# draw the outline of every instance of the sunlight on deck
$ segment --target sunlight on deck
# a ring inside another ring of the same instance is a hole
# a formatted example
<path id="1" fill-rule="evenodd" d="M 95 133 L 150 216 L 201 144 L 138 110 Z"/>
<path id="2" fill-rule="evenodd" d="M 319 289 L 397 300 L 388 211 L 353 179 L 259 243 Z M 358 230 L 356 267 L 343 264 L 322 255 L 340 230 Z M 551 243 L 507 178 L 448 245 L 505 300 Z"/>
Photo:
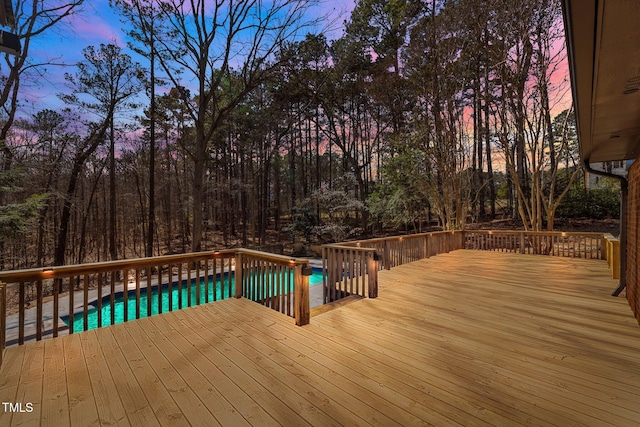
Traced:
<path id="1" fill-rule="evenodd" d="M 640 419 L 640 330 L 624 299 L 608 296 L 616 284 L 603 261 L 460 250 L 380 272 L 379 298 L 356 301 L 312 317 L 310 326 L 296 327 L 290 318 L 245 299 L 230 299 L 65 337 L 9 348 L 0 373 L 0 402 L 33 403 L 33 413 L 0 413 L 0 425 L 37 424 L 68 425 L 113 424 L 136 425 L 423 425 L 638 425 Z"/>

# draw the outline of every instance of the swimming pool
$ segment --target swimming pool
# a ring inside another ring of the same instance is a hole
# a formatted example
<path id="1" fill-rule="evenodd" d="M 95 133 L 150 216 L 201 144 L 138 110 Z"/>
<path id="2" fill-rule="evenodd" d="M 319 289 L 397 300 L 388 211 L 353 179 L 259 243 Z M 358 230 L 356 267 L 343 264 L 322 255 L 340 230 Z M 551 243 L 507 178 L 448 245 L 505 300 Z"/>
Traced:
<path id="1" fill-rule="evenodd" d="M 182 301 L 182 308 L 198 305 L 196 299 L 197 286 L 196 279 L 192 279 L 189 287 L 186 280 L 182 281 L 182 296 L 177 282 L 172 283 L 170 293 L 169 284 L 164 284 L 161 288 L 161 312 L 168 312 L 170 300 L 172 310 L 180 310 L 180 301 Z M 214 291 L 216 300 L 228 298 L 233 289 L 234 276 L 226 273 L 215 277 L 209 277 L 208 282 L 200 280 L 200 305 L 207 301 L 206 295 L 208 290 L 208 302 L 214 301 Z M 159 290 L 156 285 L 148 295 L 146 287 L 140 290 L 140 318 L 158 314 L 159 299 L 158 294 Z M 119 292 L 114 297 L 114 324 L 123 323 L 125 316 L 125 297 L 124 292 Z M 106 326 L 111 325 L 111 311 L 110 296 L 102 297 L 102 306 L 100 311 L 101 325 Z M 98 328 L 99 313 L 97 300 L 90 305 L 87 318 L 87 330 Z M 129 290 L 127 296 L 127 320 L 136 320 L 136 290 Z M 73 315 L 73 333 L 84 331 L 84 316 L 82 311 Z M 313 273 L 309 278 L 309 285 L 312 286 L 322 283 L 322 269 L 313 269 Z M 69 316 L 63 316 L 62 320 L 69 326 Z M 151 312 L 148 311 L 148 300 L 150 296 L 151 302 Z"/>

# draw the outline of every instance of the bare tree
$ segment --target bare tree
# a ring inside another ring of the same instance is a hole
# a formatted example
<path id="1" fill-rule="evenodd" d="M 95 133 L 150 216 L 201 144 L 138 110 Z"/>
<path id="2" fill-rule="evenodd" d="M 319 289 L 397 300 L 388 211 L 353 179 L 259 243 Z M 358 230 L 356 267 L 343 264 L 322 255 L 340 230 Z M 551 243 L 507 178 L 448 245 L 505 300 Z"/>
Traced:
<path id="1" fill-rule="evenodd" d="M 196 97 L 191 100 L 184 91 L 181 96 L 195 127 L 196 138 L 195 145 L 192 192 L 193 200 L 193 226 L 192 251 L 200 251 L 203 231 L 204 176 L 207 155 L 207 149 L 217 129 L 246 95 L 267 77 L 274 64 L 269 62 L 278 48 L 309 22 L 304 13 L 310 4 L 310 0 L 277 0 L 266 6 L 259 0 L 241 0 L 236 2 L 196 0 L 160 1 L 160 6 L 171 32 L 171 36 L 159 42 L 163 53 L 160 57 L 162 67 L 175 87 L 195 85 Z"/>
<path id="2" fill-rule="evenodd" d="M 55 0 L 18 0 L 15 4 L 15 10 L 16 31 L 21 43 L 21 52 L 17 55 L 4 54 L 4 62 L 6 66 L 2 68 L 2 77 L 0 87 L 0 107 L 4 116 L 0 130 L 0 150 L 3 156 L 2 168 L 6 171 L 11 169 L 13 157 L 11 150 L 5 143 L 8 134 L 14 122 L 19 103 L 19 97 L 21 85 L 21 78 L 27 73 L 40 73 L 46 64 L 34 62 L 29 54 L 32 42 L 36 38 L 48 32 L 53 27 L 58 26 L 73 14 L 77 13 L 84 0 L 65 1 Z"/>
<path id="3" fill-rule="evenodd" d="M 517 211 L 526 229 L 540 231 L 546 218 L 546 229 L 553 229 L 556 209 L 577 177 L 579 170 L 574 168 L 569 174 L 569 179 L 564 182 L 559 181 L 559 165 L 561 156 L 565 153 L 568 142 L 566 135 L 568 113 L 561 129 L 553 130 L 551 112 L 557 102 L 568 89 L 568 82 L 553 83 L 552 78 L 566 55 L 564 48 L 558 49 L 562 38 L 562 20 L 559 3 L 552 0 L 538 0 L 527 11 L 515 16 L 514 24 L 503 26 L 503 35 L 505 58 L 500 67 L 502 97 L 497 106 L 496 125 L 508 172 L 514 177 L 513 183 L 517 200 Z M 505 11 L 518 5 L 508 4 Z"/>
<path id="4" fill-rule="evenodd" d="M 70 216 L 70 208 L 77 184 L 77 179 L 85 162 L 104 140 L 109 132 L 110 203 L 109 208 L 109 249 L 112 260 L 117 258 L 116 242 L 115 167 L 115 114 L 118 108 L 122 108 L 128 99 L 140 91 L 140 83 L 141 71 L 139 65 L 134 63 L 128 55 L 121 53 L 120 48 L 112 44 L 100 46 L 98 50 L 91 46 L 87 47 L 83 52 L 85 60 L 77 65 L 79 70 L 75 75 L 69 74 L 65 76 L 73 93 L 61 96 L 65 102 L 79 107 L 87 112 L 95 114 L 100 118 L 99 122 L 89 124 L 90 133 L 77 145 L 65 201 L 55 258 L 56 266 L 64 263 L 67 227 Z"/>
<path id="5" fill-rule="evenodd" d="M 162 22 L 159 8 L 156 1 L 128 0 L 112 0 L 113 4 L 117 6 L 122 13 L 126 21 L 133 25 L 133 29 L 128 32 L 133 41 L 130 46 L 138 53 L 149 59 L 149 66 L 148 94 L 150 99 L 148 132 L 150 153 L 148 169 L 149 181 L 148 210 L 148 224 L 146 240 L 146 256 L 151 257 L 153 253 L 154 236 L 156 227 L 155 212 L 155 173 L 156 151 L 156 86 L 157 82 L 156 77 L 157 55 L 156 41 L 159 34 L 162 34 Z"/>

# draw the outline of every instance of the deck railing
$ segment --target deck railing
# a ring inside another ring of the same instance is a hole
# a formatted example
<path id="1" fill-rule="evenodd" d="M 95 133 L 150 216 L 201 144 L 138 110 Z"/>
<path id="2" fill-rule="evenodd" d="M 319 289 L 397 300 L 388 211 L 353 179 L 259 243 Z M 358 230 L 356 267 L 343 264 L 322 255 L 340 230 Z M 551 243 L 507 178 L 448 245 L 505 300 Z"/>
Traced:
<path id="1" fill-rule="evenodd" d="M 369 248 L 354 247 L 337 244 L 335 245 L 326 245 L 322 246 L 323 256 L 323 303 L 329 303 L 351 295 L 355 295 L 372 298 L 376 298 L 378 293 L 378 256 L 375 249 Z"/>
<path id="2" fill-rule="evenodd" d="M 612 278 L 616 279 L 620 278 L 620 249 L 619 240 L 610 234 L 591 232 L 555 232 L 543 231 L 539 232 L 527 231 L 499 230 L 469 230 L 465 233 L 465 249 L 471 249 L 507 252 L 577 258 L 606 260 L 612 273 Z"/>
<path id="3" fill-rule="evenodd" d="M 532 231 L 484 230 L 467 230 L 465 234 L 465 248 L 494 251 L 513 252 L 524 254 L 537 254 L 553 256 L 593 259 L 605 259 L 606 255 L 603 233 L 575 232 Z"/>
<path id="4" fill-rule="evenodd" d="M 308 261 L 244 249 L 236 254 L 236 297 L 244 297 L 294 318 L 297 325 L 304 325 L 309 323 L 310 310 L 309 305 L 309 281 L 308 277 L 311 273 Z"/>
<path id="5" fill-rule="evenodd" d="M 399 265 L 462 248 L 464 244 L 463 231 L 446 231 L 380 238 L 347 242 L 329 245 L 323 245 L 323 290 L 324 302 L 328 303 L 350 295 L 367 296 L 371 298 L 377 297 L 378 291 L 378 283 L 377 270 L 388 269 Z"/>
<path id="6" fill-rule="evenodd" d="M 6 298 L 16 298 L 18 303 L 17 337 L 6 337 L 22 345 L 28 339 L 40 340 L 46 335 L 57 336 L 62 333 L 72 333 L 148 316 L 230 297 L 247 297 L 295 318 L 298 325 L 308 323 L 308 300 L 300 297 L 280 296 L 290 302 L 293 308 L 273 304 L 273 273 L 286 270 L 293 275 L 293 285 L 284 290 L 289 294 L 308 294 L 308 278 L 304 279 L 302 267 L 308 265 L 308 261 L 241 249 L 214 251 L 67 266 L 0 272 L 0 282 L 6 282 Z M 257 271 L 271 275 L 271 279 L 257 279 Z M 116 309 L 116 302 L 122 303 L 121 309 Z M 95 315 L 90 321 L 89 317 L 95 310 Z M 45 311 L 45 303 L 51 305 Z M 27 310 L 34 303 L 35 308 Z"/>
<path id="7" fill-rule="evenodd" d="M 365 250 L 373 251 L 378 259 L 377 265 L 379 269 L 389 269 L 393 267 L 459 249 L 470 249 L 581 258 L 594 259 L 606 259 L 612 272 L 613 278 L 619 278 L 619 241 L 609 234 L 584 232 L 534 232 L 511 230 L 471 230 L 467 231 L 446 231 L 346 242 L 323 246 L 324 294 L 326 303 L 353 294 L 364 295 L 357 279 L 363 276 Z"/>
<path id="8" fill-rule="evenodd" d="M 440 232 L 422 233 L 418 234 L 380 238 L 340 243 L 340 246 L 371 248 L 375 249 L 378 254 L 381 254 L 381 259 L 379 265 L 379 269 L 384 269 L 388 270 L 396 266 L 426 258 L 439 254 L 444 253 L 463 248 L 464 242 L 463 231 L 442 231 Z"/>

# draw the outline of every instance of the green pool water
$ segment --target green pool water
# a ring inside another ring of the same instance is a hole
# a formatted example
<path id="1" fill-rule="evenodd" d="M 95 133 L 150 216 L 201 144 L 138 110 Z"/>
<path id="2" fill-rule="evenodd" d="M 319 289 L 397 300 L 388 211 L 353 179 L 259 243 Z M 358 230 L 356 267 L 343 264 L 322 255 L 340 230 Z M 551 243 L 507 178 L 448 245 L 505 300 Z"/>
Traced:
<path id="1" fill-rule="evenodd" d="M 180 296 L 178 283 L 173 282 L 170 290 L 168 285 L 163 285 L 158 298 L 159 288 L 153 287 L 150 295 L 151 303 L 151 312 L 148 311 L 148 300 L 149 296 L 146 288 L 140 289 L 140 318 L 158 314 L 159 301 L 163 312 L 168 312 L 170 300 L 172 311 L 196 305 L 197 284 L 194 278 L 188 287 L 186 281 L 182 282 L 182 303 L 180 307 Z M 224 299 L 230 296 L 229 292 L 233 292 L 233 274 L 226 275 L 213 277 L 209 277 L 208 283 L 201 279 L 200 288 L 200 305 L 207 302 L 207 290 L 209 302 L 216 300 Z M 111 325 L 111 313 L 110 296 L 102 298 L 102 309 L 98 310 L 98 302 L 93 302 L 87 316 L 87 330 L 98 328 L 98 319 L 100 311 L 103 326 Z M 125 297 L 123 291 L 114 296 L 114 324 L 122 323 L 125 318 Z M 135 290 L 130 290 L 126 301 L 127 309 L 127 320 L 136 320 L 136 309 Z M 73 332 L 80 332 L 85 330 L 83 312 L 78 312 L 73 317 Z M 309 281 L 310 286 L 322 283 L 322 270 L 314 269 Z M 68 326 L 71 320 L 66 316 L 61 318 Z"/>

